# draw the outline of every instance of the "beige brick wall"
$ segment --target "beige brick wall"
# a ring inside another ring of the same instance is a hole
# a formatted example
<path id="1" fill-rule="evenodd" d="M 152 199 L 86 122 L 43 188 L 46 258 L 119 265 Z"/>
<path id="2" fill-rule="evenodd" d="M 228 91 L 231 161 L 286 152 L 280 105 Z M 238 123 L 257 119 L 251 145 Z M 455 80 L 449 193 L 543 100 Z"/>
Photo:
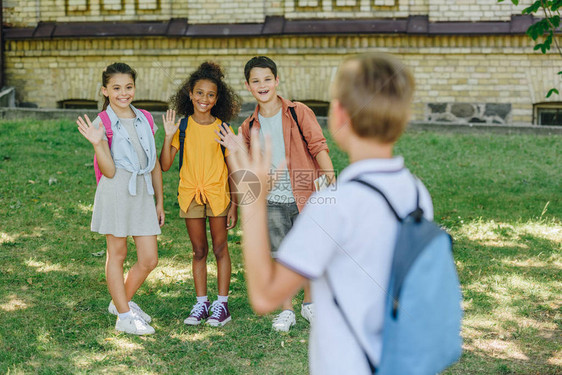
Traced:
<path id="1" fill-rule="evenodd" d="M 226 1 L 220 0 L 190 0 L 186 2 L 188 9 L 188 15 L 190 23 L 204 24 L 209 23 L 259 23 L 265 20 L 265 1 L 245 0 Z"/>
<path id="2" fill-rule="evenodd" d="M 362 18 L 407 17 L 411 7 L 413 14 L 427 14 L 429 8 L 423 4 L 429 0 L 263 0 L 259 1 L 251 0 L 181 0 L 168 1 L 162 0 L 39 0 L 39 9 L 35 0 L 9 0 L 4 3 L 5 20 L 7 24 L 19 26 L 35 26 L 39 20 L 49 22 L 118 21 L 153 20 L 166 20 L 170 18 L 188 17 L 190 23 L 248 23 L 263 22 L 266 16 L 284 16 L 289 19 L 322 18 Z"/>
<path id="3" fill-rule="evenodd" d="M 519 0 L 519 6 L 514 6 L 509 0 L 499 3 L 495 0 L 426 0 L 429 4 L 429 18 L 431 22 L 444 21 L 496 21 L 501 20 L 506 21 L 510 20 L 512 14 L 520 14 L 523 9 L 528 5 L 534 2 L 534 0 Z"/>
<path id="4" fill-rule="evenodd" d="M 3 12 L 3 21 L 6 26 L 34 26 L 39 22 L 38 15 L 39 13 L 36 5 L 36 1 L 30 0 L 8 0 L 2 2 Z"/>
<path id="5" fill-rule="evenodd" d="M 167 20 L 171 18 L 188 18 L 190 23 L 196 24 L 207 23 L 250 23 L 263 22 L 266 16 L 284 16 L 288 19 L 300 19 L 317 18 L 321 19 L 342 18 L 403 18 L 409 15 L 429 15 L 431 21 L 482 21 L 509 20 L 512 14 L 519 14 L 526 4 L 530 4 L 533 0 L 522 0 L 517 8 L 508 0 L 498 4 L 495 0 L 316 0 L 233 0 L 229 1 L 217 0 L 29 0 L 7 0 L 3 2 L 5 24 L 16 26 L 35 26 L 39 20 L 46 22 L 57 22 Z"/>
<path id="6" fill-rule="evenodd" d="M 428 15 L 429 13 L 429 0 L 409 0 L 409 5 L 408 3 L 409 10 L 409 14 L 412 15 Z"/>
<path id="7" fill-rule="evenodd" d="M 427 0 L 284 0 L 284 16 L 288 19 L 299 19 L 318 18 L 322 19 L 339 18 L 384 18 L 389 17 L 402 18 L 408 16 L 410 3 L 414 2 L 429 1 Z"/>
<path id="8" fill-rule="evenodd" d="M 31 27 L 36 26 L 39 20 L 45 22 L 87 22 L 110 21 L 164 21 L 173 18 L 188 17 L 187 1 L 144 0 L 20 0 L 8 0 L 3 3 L 4 21 L 5 25 L 21 27 Z"/>
<path id="9" fill-rule="evenodd" d="M 7 41 L 5 56 L 6 84 L 17 87 L 18 100 L 37 103 L 40 107 L 56 107 L 58 101 L 72 99 L 100 100 L 100 78 L 103 67 L 116 61 L 124 61 L 139 71 L 136 99 L 166 101 L 193 69 L 205 60 L 214 60 L 224 65 L 228 82 L 242 95 L 245 102 L 252 102 L 251 96 L 244 88 L 243 67 L 247 59 L 257 54 L 268 54 L 279 64 L 280 92 L 289 99 L 329 101 L 329 84 L 341 60 L 347 55 L 363 52 L 382 51 L 395 54 L 404 60 L 413 70 L 417 81 L 417 88 L 414 106 L 414 120 L 424 120 L 426 103 L 451 102 L 513 103 L 512 122 L 532 122 L 532 103 L 558 100 L 559 98 L 543 99 L 549 88 L 562 86 L 558 80 L 559 56 L 553 54 L 546 56 L 532 52 L 532 42 L 525 36 L 483 37 L 412 37 L 385 36 L 278 37 L 267 38 L 189 39 L 166 39 L 162 38 L 115 40 Z"/>

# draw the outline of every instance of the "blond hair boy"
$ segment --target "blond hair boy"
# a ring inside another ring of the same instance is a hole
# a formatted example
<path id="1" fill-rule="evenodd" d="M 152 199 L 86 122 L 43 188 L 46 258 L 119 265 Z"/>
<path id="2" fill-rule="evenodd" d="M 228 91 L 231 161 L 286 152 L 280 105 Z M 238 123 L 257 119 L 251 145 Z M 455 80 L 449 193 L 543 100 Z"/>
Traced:
<path id="1" fill-rule="evenodd" d="M 404 130 L 409 119 L 414 86 L 413 77 L 407 68 L 393 57 L 381 54 L 371 54 L 349 58 L 341 65 L 331 89 L 332 96 L 329 129 L 337 144 L 349 154 L 351 164 L 339 175 L 337 189 L 319 192 L 315 197 L 336 200 L 332 205 L 308 204 L 283 242 L 275 261 L 270 259 L 266 221 L 265 187 L 257 201 L 242 208 L 243 250 L 247 272 L 248 292 L 253 309 L 260 314 L 268 313 L 293 294 L 307 281 L 311 280 L 313 297 L 318 309 L 310 336 L 309 364 L 311 374 L 369 374 L 370 370 L 362 350 L 334 303 L 334 293 L 372 363 L 379 364 L 382 346 L 382 333 L 385 299 L 398 224 L 383 198 L 351 180 L 358 177 L 379 187 L 389 199 L 399 215 L 406 216 L 416 204 L 416 184 L 420 198 L 420 205 L 426 218 L 433 219 L 432 201 L 427 190 L 404 166 L 403 157 L 393 156 L 393 146 Z M 259 138 L 253 133 L 251 156 L 241 151 L 234 153 L 236 168 L 251 170 L 265 186 L 270 155 L 262 156 L 259 151 Z M 225 145 L 235 145 L 233 134 L 222 137 Z"/>

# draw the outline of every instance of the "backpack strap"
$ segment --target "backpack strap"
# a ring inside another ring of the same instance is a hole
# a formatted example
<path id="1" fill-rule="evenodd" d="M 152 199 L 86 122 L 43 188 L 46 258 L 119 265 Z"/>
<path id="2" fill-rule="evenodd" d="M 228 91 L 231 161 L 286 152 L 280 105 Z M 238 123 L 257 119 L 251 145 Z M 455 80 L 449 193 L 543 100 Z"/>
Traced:
<path id="1" fill-rule="evenodd" d="M 228 123 L 222 122 L 220 126 L 221 126 L 221 128 L 225 130 L 231 126 Z M 223 156 L 223 158 L 225 158 L 225 154 L 226 150 L 225 146 L 221 144 L 222 145 L 220 145 Z"/>
<path id="2" fill-rule="evenodd" d="M 111 121 L 106 111 L 103 111 L 98 114 L 106 130 L 106 135 L 108 139 L 109 146 L 111 147 L 111 139 L 113 135 L 113 133 L 111 127 Z M 148 111 L 141 109 L 139 109 L 145 116 L 147 119 L 151 128 L 153 134 L 154 136 L 154 121 L 152 115 Z"/>
<path id="3" fill-rule="evenodd" d="M 392 269 L 396 273 L 393 278 L 393 294 L 392 299 L 393 303 L 392 310 L 392 315 L 396 320 L 399 306 L 399 297 L 406 275 L 416 258 L 418 254 L 406 253 L 399 256 L 394 255 Z M 423 218 L 423 211 L 420 206 L 420 197 L 417 178 L 415 178 L 414 183 L 416 191 L 416 208 L 406 216 L 413 218 L 415 223 L 419 224 Z M 360 183 L 379 193 L 384 199 L 400 224 L 404 224 L 404 219 L 399 217 L 394 208 L 382 191 L 375 186 L 365 181 L 358 178 L 355 178 L 349 181 Z"/>
<path id="4" fill-rule="evenodd" d="M 100 117 L 101 121 L 105 128 L 109 146 L 111 149 L 111 144 L 113 133 L 111 126 L 111 121 L 106 111 L 103 111 L 98 114 L 98 117 Z"/>
<path id="5" fill-rule="evenodd" d="M 179 132 L 180 130 L 179 137 L 179 142 L 180 146 L 179 153 L 180 157 L 179 158 L 179 170 L 181 171 L 182 166 L 183 162 L 183 152 L 184 148 L 186 131 L 188 124 L 188 118 L 184 118 L 180 120 Z M 226 148 L 222 145 L 221 146 L 221 150 L 223 155 L 223 159 L 225 156 Z M 224 128 L 225 127 L 229 127 L 230 125 L 228 123 L 222 122 L 220 126 Z"/>
<path id="6" fill-rule="evenodd" d="M 358 178 L 354 178 L 349 181 L 356 182 L 357 182 L 365 186 L 366 186 L 380 194 L 385 201 L 397 220 L 401 223 L 403 222 L 403 219 L 399 216 L 394 208 L 384 193 L 379 189 L 375 186 L 363 180 Z"/>
<path id="7" fill-rule="evenodd" d="M 338 301 L 333 287 L 327 273 L 326 275 L 327 285 L 332 292 L 334 304 L 342 316 L 349 330 L 355 338 L 365 357 L 371 371 L 374 375 L 377 371 L 377 370 L 360 341 L 358 335 L 353 328 L 346 314 L 345 314 Z M 356 182 L 368 187 L 378 193 L 385 201 L 393 214 L 399 223 L 403 223 L 404 219 L 400 217 L 384 193 L 379 188 L 359 178 L 350 179 L 351 182 Z M 423 212 L 419 205 L 419 191 L 416 180 L 415 186 L 416 190 L 416 209 L 409 215 L 414 215 L 414 216 L 418 222 L 417 215 L 420 215 L 420 221 L 423 216 Z M 393 309 L 393 314 L 396 314 L 398 299 L 396 296 L 393 300 L 394 304 Z"/>
<path id="8" fill-rule="evenodd" d="M 111 147 L 113 132 L 111 126 L 111 121 L 106 111 L 101 111 L 98 115 L 105 129 L 108 145 L 111 151 Z M 97 157 L 94 153 L 94 170 L 96 179 L 96 183 L 100 183 L 99 182 L 102 176 L 102 174 L 97 161 Z"/>
<path id="9" fill-rule="evenodd" d="M 298 120 L 296 112 L 294 107 L 289 107 L 289 109 L 294 120 L 296 124 L 300 134 L 308 150 L 308 143 L 303 133 L 299 123 Z"/>
<path id="10" fill-rule="evenodd" d="M 350 332 L 351 332 L 362 351 L 365 357 L 369 367 L 372 374 L 376 374 L 377 370 L 376 366 L 374 365 L 366 351 L 361 343 L 358 335 L 355 331 L 348 318 L 341 307 L 337 299 L 336 294 L 331 281 L 327 273 L 326 274 L 326 278 L 328 287 L 331 291 L 333 296 L 333 300 L 336 307 L 342 317 Z"/>
<path id="11" fill-rule="evenodd" d="M 142 109 L 139 109 L 144 115 L 147 119 L 150 125 L 153 134 L 154 136 L 154 121 L 153 117 L 150 112 L 147 111 Z"/>
<path id="12" fill-rule="evenodd" d="M 298 120 L 298 118 L 294 107 L 289 107 L 290 112 L 296 124 L 300 134 L 308 150 L 308 143 L 303 133 L 299 123 Z M 249 130 L 251 131 L 252 128 L 254 123 L 254 119 L 252 119 L 249 124 Z"/>
<path id="13" fill-rule="evenodd" d="M 180 120 L 179 133 L 179 142 L 180 146 L 179 153 L 179 170 L 181 171 L 182 166 L 183 162 L 183 158 L 184 144 L 187 126 L 188 124 L 188 118 L 184 118 Z"/>
<path id="14" fill-rule="evenodd" d="M 356 182 L 368 187 L 378 193 L 385 201 L 397 220 L 401 223 L 405 220 L 400 217 L 384 193 L 380 189 L 373 185 L 359 178 L 355 178 L 350 180 L 352 182 Z M 418 186 L 417 177 L 415 181 L 416 197 L 416 208 L 407 216 L 412 216 L 416 222 L 420 222 L 423 216 L 423 211 L 420 206 L 420 196 Z"/>

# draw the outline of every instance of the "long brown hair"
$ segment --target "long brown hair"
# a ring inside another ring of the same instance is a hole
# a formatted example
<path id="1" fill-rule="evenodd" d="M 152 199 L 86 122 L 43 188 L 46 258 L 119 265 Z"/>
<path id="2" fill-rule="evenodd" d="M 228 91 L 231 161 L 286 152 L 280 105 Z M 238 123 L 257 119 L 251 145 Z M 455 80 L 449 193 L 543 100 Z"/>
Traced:
<path id="1" fill-rule="evenodd" d="M 102 85 L 107 88 L 109 81 L 114 74 L 126 74 L 130 75 L 135 84 L 137 72 L 128 65 L 123 63 L 116 62 L 106 67 L 102 74 Z M 106 96 L 104 96 L 104 103 L 102 109 L 104 112 L 109 104 L 109 98 Z"/>

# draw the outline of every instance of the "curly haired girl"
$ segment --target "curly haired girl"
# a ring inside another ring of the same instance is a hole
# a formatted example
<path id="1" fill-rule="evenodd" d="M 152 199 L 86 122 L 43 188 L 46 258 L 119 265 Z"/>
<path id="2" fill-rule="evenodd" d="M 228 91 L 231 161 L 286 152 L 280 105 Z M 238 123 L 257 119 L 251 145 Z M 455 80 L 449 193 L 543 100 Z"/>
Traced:
<path id="1" fill-rule="evenodd" d="M 237 221 L 237 205 L 231 198 L 229 179 L 229 152 L 215 141 L 217 131 L 223 126 L 230 127 L 223 121 L 229 121 L 238 113 L 240 106 L 240 99 L 224 81 L 224 75 L 220 66 L 211 62 L 205 62 L 183 83 L 178 91 L 171 99 L 171 108 L 163 118 L 165 133 L 165 138 L 160 158 L 163 170 L 167 171 L 173 163 L 176 153 L 180 150 L 178 199 L 180 207 L 180 217 L 185 219 L 186 226 L 193 250 L 192 269 L 197 300 L 184 324 L 197 325 L 205 321 L 212 326 L 222 326 L 231 320 L 228 304 L 228 296 L 231 274 L 231 262 L 227 246 L 227 230 L 233 228 Z M 214 254 L 216 258 L 218 271 L 218 299 L 210 304 L 207 295 L 207 271 L 206 262 L 208 251 L 206 227 L 208 216 Z M 183 117 L 181 121 L 175 122 L 176 113 Z"/>

